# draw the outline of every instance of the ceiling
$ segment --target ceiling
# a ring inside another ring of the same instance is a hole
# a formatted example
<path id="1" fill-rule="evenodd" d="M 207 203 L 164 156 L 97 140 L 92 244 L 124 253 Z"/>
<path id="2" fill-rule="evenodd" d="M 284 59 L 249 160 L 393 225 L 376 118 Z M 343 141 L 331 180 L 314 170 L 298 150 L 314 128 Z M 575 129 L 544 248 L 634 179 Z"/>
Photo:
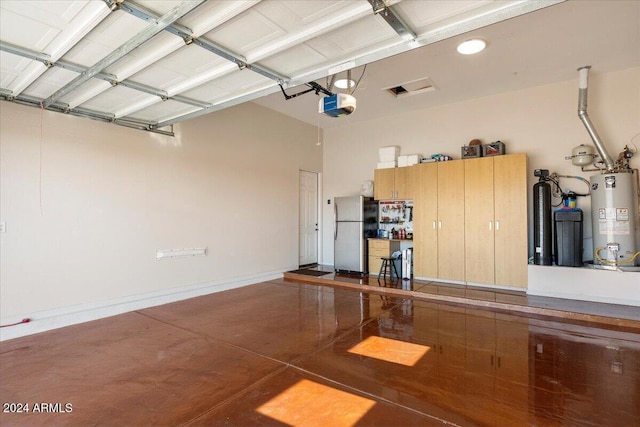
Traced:
<path id="1" fill-rule="evenodd" d="M 330 127 L 489 94 L 574 78 L 577 66 L 592 65 L 594 73 L 640 66 L 640 1 L 593 1 L 391 0 L 243 0 L 207 1 L 135 0 L 18 1 L 0 0 L 0 99 L 151 131 L 172 134 L 172 124 L 248 101 L 253 101 L 306 122 Z M 318 96 L 311 92 L 286 101 L 282 90 L 291 95 L 309 88 L 306 83 L 314 81 L 326 88 L 331 75 L 345 76 L 350 68 L 355 81 L 362 76 L 356 90 L 357 110 L 349 117 L 331 118 L 318 115 Z M 382 89 L 428 77 L 437 89 L 398 99 Z M 461 56 L 454 51 L 457 43 L 472 36 L 487 40 L 487 50 L 473 56 Z"/>

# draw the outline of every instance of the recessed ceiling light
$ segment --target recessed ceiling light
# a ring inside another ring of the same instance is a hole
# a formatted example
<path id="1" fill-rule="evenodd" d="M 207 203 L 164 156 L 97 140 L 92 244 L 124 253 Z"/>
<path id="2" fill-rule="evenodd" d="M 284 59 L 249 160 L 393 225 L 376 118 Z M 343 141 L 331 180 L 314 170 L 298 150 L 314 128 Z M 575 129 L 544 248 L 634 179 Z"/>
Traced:
<path id="1" fill-rule="evenodd" d="M 341 89 L 353 88 L 355 86 L 355 82 L 353 80 L 345 79 L 339 79 L 335 81 L 334 86 Z"/>
<path id="2" fill-rule="evenodd" d="M 471 39 L 465 41 L 458 45 L 457 51 L 462 54 L 469 55 L 477 53 L 482 51 L 486 46 L 486 42 L 481 39 Z"/>

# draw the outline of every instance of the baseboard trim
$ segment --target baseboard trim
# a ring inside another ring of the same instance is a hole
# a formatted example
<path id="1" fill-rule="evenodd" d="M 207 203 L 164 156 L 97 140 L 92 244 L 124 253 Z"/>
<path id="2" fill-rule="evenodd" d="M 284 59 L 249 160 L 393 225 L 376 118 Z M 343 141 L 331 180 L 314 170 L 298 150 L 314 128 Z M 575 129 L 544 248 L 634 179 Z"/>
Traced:
<path id="1" fill-rule="evenodd" d="M 100 302 L 88 303 L 42 311 L 11 316 L 1 318 L 1 324 L 11 324 L 19 322 L 23 319 L 29 318 L 30 322 L 0 329 L 0 341 L 8 340 L 107 317 L 205 295 L 250 285 L 283 277 L 283 271 L 278 270 L 222 280 L 189 285 L 143 294 L 134 295 Z"/>

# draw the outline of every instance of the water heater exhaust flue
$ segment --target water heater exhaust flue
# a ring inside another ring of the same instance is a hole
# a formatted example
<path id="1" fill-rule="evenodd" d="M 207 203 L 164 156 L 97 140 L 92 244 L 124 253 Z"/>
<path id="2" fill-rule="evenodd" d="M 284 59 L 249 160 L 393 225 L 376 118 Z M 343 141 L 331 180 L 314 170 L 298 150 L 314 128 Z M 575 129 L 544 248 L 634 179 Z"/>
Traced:
<path id="1" fill-rule="evenodd" d="M 604 146 L 604 145 L 597 132 L 590 120 L 587 113 L 588 78 L 589 72 L 591 66 L 585 66 L 578 69 L 579 75 L 579 97 L 578 116 L 583 123 L 592 139 L 601 158 L 604 162 L 607 171 L 612 172 L 614 169 L 614 162 Z"/>
<path id="2" fill-rule="evenodd" d="M 640 229 L 638 175 L 638 170 L 629 167 L 628 159 L 616 162 L 611 158 L 589 118 L 587 112 L 588 76 L 590 66 L 578 68 L 579 76 L 579 97 L 578 116 L 586 128 L 604 164 L 604 170 L 599 174 L 590 177 L 591 191 L 591 212 L 594 254 L 594 263 L 619 268 L 625 266 L 635 266 L 640 260 Z"/>

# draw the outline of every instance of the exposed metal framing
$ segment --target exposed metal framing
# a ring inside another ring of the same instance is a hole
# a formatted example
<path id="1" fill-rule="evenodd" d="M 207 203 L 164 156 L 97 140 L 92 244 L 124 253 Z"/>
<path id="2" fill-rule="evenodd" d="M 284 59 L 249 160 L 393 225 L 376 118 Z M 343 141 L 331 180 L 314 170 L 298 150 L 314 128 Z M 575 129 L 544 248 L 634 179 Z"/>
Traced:
<path id="1" fill-rule="evenodd" d="M 99 72 L 94 77 L 108 82 L 113 86 L 118 85 L 146 93 L 157 96 L 164 101 L 171 100 L 201 108 L 211 107 L 211 103 L 201 101 L 179 95 L 168 96 L 167 92 L 159 89 L 129 80 L 118 81 L 116 75 L 103 72 Z M 83 66 L 61 59 L 55 62 L 50 62 L 47 54 L 36 52 L 4 42 L 0 42 L 0 51 L 4 51 L 19 56 L 41 62 L 48 67 L 58 67 L 81 74 L 88 71 L 88 67 Z"/>
<path id="2" fill-rule="evenodd" d="M 394 31 L 406 41 L 416 39 L 416 35 L 393 8 L 393 6 L 387 6 L 383 0 L 368 0 L 372 7 L 374 14 L 381 16 Z"/>
<path id="3" fill-rule="evenodd" d="M 234 63 L 241 69 L 248 69 L 284 85 L 288 82 L 289 78 L 256 63 L 249 64 L 244 57 L 212 41 L 200 37 L 194 38 L 192 30 L 179 24 L 174 23 L 167 26 L 164 30 L 182 38 L 187 45 L 192 43 L 205 49 L 229 61 Z M 129 0 L 126 0 L 119 4 L 120 9 L 147 21 L 152 21 L 157 20 L 161 15 L 141 5 Z"/>
<path id="4" fill-rule="evenodd" d="M 153 24 L 89 68 L 60 59 L 52 63 L 50 55 L 22 48 L 0 41 L 0 50 L 42 63 L 48 68 L 56 66 L 78 73 L 78 77 L 45 99 L 20 94 L 14 95 L 10 90 L 0 89 L 0 99 L 49 110 L 102 121 L 132 128 L 173 136 L 173 124 L 273 93 L 280 87 L 284 94 L 284 89 L 311 82 L 327 75 L 327 69 L 344 64 L 344 60 L 305 71 L 295 76 L 284 76 L 257 63 L 249 64 L 243 56 L 204 38 L 193 37 L 193 30 L 175 22 L 207 0 L 195 0 L 182 3 L 163 16 L 131 0 L 102 0 L 111 11 L 122 10 Z M 168 31 L 184 40 L 185 44 L 194 44 L 234 63 L 241 69 L 247 68 L 279 84 L 271 86 L 264 85 L 260 88 L 215 104 L 196 100 L 178 95 L 168 96 L 166 91 L 128 80 L 117 81 L 117 76 L 103 72 L 106 68 L 162 31 Z M 395 10 L 383 0 L 368 0 L 374 14 L 380 15 L 402 39 L 350 60 L 353 68 L 469 31 L 561 2 L 566 0 L 535 0 L 497 5 L 489 11 L 459 23 L 416 35 Z M 156 96 L 163 100 L 172 100 L 193 106 L 200 110 L 164 118 L 154 122 L 140 119 L 125 117 L 116 118 L 114 114 L 99 112 L 79 107 L 72 108 L 58 100 L 92 78 L 97 78 L 108 82 L 114 86 L 118 85 Z M 172 131 L 160 130 L 170 126 Z"/>
<path id="5" fill-rule="evenodd" d="M 141 45 L 163 30 L 174 22 L 201 5 L 206 0 L 193 0 L 195 1 L 180 4 L 155 21 L 154 24 L 146 28 L 131 39 L 105 57 L 72 81 L 58 90 L 43 101 L 43 106 L 46 108 L 53 104 L 56 100 L 72 91 L 99 73 L 106 68 L 119 60 L 127 54 Z"/>
<path id="6" fill-rule="evenodd" d="M 117 118 L 113 115 L 79 107 L 71 108 L 63 104 L 57 103 L 49 106 L 47 110 L 100 121 L 106 123 L 110 123 L 122 126 L 151 132 L 169 136 L 175 136 L 173 129 L 173 125 L 161 126 L 164 127 L 171 126 L 171 131 L 160 129 L 156 122 L 138 120 L 123 118 Z M 8 90 L 0 90 L 0 99 L 23 105 L 39 108 L 43 108 L 43 99 L 27 95 L 19 95 L 14 97 Z"/>

